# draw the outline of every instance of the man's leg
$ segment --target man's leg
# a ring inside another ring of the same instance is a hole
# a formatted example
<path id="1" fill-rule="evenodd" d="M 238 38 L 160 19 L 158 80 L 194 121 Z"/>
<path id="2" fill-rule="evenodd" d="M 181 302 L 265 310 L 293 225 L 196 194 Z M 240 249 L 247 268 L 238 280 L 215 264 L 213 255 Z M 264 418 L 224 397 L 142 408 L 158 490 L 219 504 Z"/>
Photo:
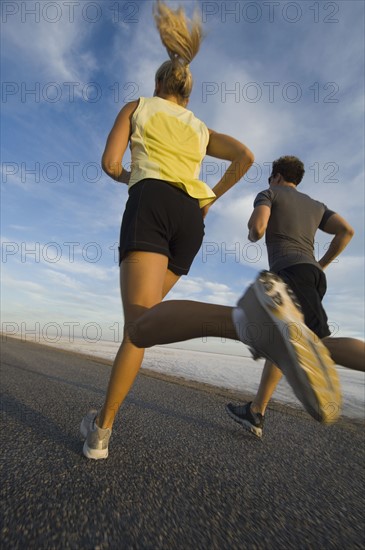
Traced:
<path id="1" fill-rule="evenodd" d="M 320 328 L 321 322 L 327 324 L 327 317 L 321 303 L 324 294 L 326 289 L 326 280 L 322 273 L 320 276 L 319 288 L 307 283 L 312 280 L 312 276 L 313 266 L 305 266 L 305 270 L 300 266 L 292 266 L 291 268 L 285 269 L 279 274 L 294 292 L 305 316 L 306 324 L 310 327 Z M 259 387 L 256 396 L 248 408 L 250 412 L 264 415 L 268 404 L 282 376 L 281 370 L 270 361 L 266 361 L 262 374 Z M 327 338 L 322 340 L 329 350 L 334 361 L 339 364 L 343 364 L 340 360 L 352 365 L 350 368 L 364 369 L 364 351 L 360 341 L 352 339 L 335 339 L 343 342 L 332 342 L 334 339 Z M 233 405 L 229 404 L 229 407 L 243 410 L 247 405 L 238 408 Z M 351 345 L 352 359 L 347 355 Z M 342 352 L 346 349 L 346 353 Z M 246 414 L 245 410 L 242 414 Z"/>
<path id="2" fill-rule="evenodd" d="M 226 405 L 226 411 L 232 419 L 239 423 L 248 431 L 254 434 L 256 437 L 261 438 L 263 434 L 264 421 L 264 417 L 267 405 L 273 394 L 282 376 L 282 372 L 271 361 L 266 360 L 262 374 L 258 391 L 255 397 L 254 401 L 240 405 L 235 405 L 231 403 Z"/>
<path id="3" fill-rule="evenodd" d="M 331 356 L 335 363 L 353 370 L 365 372 L 365 343 L 360 340 L 352 338 L 334 338 L 328 337 L 321 340 L 328 349 L 329 349 Z M 282 371 L 270 361 L 266 361 L 264 367 L 257 393 L 250 407 L 251 412 L 255 413 L 259 413 L 264 416 L 268 404 L 282 376 Z"/>
<path id="4" fill-rule="evenodd" d="M 256 395 L 252 403 L 250 408 L 253 413 L 259 413 L 264 416 L 267 406 L 277 386 L 283 375 L 281 370 L 275 365 L 270 361 L 267 360 L 264 366 L 258 390 Z"/>
<path id="5" fill-rule="evenodd" d="M 265 363 L 257 393 L 252 403 L 241 405 L 228 404 L 226 408 L 229 415 L 258 437 L 262 437 L 264 417 L 267 406 L 282 376 L 282 371 L 271 362 L 267 360 Z M 333 360 L 336 364 L 344 366 L 351 369 L 364 372 L 365 368 L 365 345 L 362 341 L 351 338 L 333 338 L 327 337 L 322 340 L 324 344 L 329 350 Z M 258 413 L 262 418 L 256 416 Z"/>

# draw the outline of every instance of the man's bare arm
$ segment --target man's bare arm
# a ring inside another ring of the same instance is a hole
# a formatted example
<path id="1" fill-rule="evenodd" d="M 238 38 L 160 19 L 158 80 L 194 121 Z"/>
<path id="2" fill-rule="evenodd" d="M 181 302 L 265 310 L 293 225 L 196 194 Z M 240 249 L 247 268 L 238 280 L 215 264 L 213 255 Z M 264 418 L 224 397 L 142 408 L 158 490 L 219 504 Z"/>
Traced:
<path id="1" fill-rule="evenodd" d="M 324 270 L 345 248 L 354 235 L 354 230 L 343 217 L 337 214 L 333 214 L 327 221 L 322 229 L 327 233 L 335 235 L 327 251 L 319 261 L 319 263 Z"/>
<path id="2" fill-rule="evenodd" d="M 267 227 L 271 212 L 271 208 L 266 205 L 260 205 L 255 207 L 250 218 L 248 222 L 248 227 L 249 231 L 248 238 L 251 242 L 255 242 L 262 238 L 265 233 Z"/>

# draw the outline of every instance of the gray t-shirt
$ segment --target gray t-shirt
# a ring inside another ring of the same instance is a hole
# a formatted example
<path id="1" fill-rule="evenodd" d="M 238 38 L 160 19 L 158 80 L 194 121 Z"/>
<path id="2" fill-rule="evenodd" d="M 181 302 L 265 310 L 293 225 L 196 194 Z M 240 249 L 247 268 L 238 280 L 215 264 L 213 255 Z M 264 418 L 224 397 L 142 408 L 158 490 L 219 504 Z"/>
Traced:
<path id="1" fill-rule="evenodd" d="M 292 265 L 306 263 L 313 264 L 322 269 L 315 259 L 314 252 L 314 237 L 318 228 L 323 228 L 327 220 L 334 212 L 329 210 L 326 205 L 313 199 L 307 195 L 299 192 L 296 188 L 283 186 L 275 186 L 259 193 L 255 198 L 254 207 L 264 205 L 271 207 L 271 213 L 266 231 L 266 241 L 270 270 L 277 272 L 282 269 Z"/>

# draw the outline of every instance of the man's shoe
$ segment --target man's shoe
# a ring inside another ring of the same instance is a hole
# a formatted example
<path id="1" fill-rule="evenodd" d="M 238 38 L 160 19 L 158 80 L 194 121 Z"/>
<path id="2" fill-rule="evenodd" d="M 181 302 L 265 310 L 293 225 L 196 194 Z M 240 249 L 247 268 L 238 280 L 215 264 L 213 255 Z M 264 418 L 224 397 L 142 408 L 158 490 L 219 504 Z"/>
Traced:
<path id="1" fill-rule="evenodd" d="M 227 404 L 225 408 L 230 417 L 234 420 L 239 423 L 247 430 L 258 438 L 262 438 L 263 432 L 264 416 L 259 413 L 255 413 L 251 412 L 251 408 L 252 401 L 244 405 L 234 405 L 231 403 Z"/>
<path id="2" fill-rule="evenodd" d="M 339 417 L 341 405 L 341 390 L 338 375 L 333 362 L 327 349 L 320 340 L 304 323 L 303 315 L 292 298 L 293 293 L 280 277 L 268 271 L 263 271 L 258 276 L 255 282 L 250 286 L 233 311 L 233 319 L 240 340 L 248 345 L 255 359 L 263 357 L 271 361 L 281 369 L 296 395 L 310 415 L 320 422 L 329 423 L 335 422 Z"/>
<path id="3" fill-rule="evenodd" d="M 95 421 L 97 414 L 97 410 L 91 410 L 83 419 L 80 426 L 80 431 L 82 436 L 85 440 L 83 448 L 83 453 L 87 458 L 96 460 L 100 459 L 104 459 L 108 457 L 108 445 L 112 429 L 102 429 L 96 425 Z"/>

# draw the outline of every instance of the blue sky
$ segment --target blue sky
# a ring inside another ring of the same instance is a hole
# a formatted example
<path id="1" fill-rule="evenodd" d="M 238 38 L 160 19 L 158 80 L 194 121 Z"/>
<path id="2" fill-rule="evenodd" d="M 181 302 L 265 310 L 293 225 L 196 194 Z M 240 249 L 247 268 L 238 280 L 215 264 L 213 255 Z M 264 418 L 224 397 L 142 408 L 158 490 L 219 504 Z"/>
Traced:
<path id="1" fill-rule="evenodd" d="M 100 160 L 109 131 L 124 102 L 153 94 L 155 70 L 167 57 L 152 20 L 152 1 L 131 2 L 31 2 L 2 2 L 2 129 L 1 182 L 2 246 L 2 330 L 37 331 L 41 341 L 76 333 L 90 339 L 116 339 L 122 326 L 116 246 L 128 189 L 101 173 Z M 334 2 L 183 2 L 189 14 L 196 4 L 203 18 L 206 35 L 200 51 L 191 66 L 195 82 L 189 108 L 212 129 L 231 135 L 249 145 L 257 161 L 248 174 L 211 209 L 206 220 L 206 238 L 189 274 L 180 281 L 169 296 L 233 305 L 259 269 L 267 268 L 265 243 L 248 244 L 246 227 L 255 195 L 266 186 L 272 160 L 284 154 L 295 154 L 305 162 L 306 174 L 300 188 L 346 218 L 355 227 L 355 236 L 342 256 L 327 270 L 329 290 L 324 301 L 334 335 L 363 337 L 364 323 L 364 122 L 364 2 L 347 0 Z M 202 177 L 211 187 L 217 182 L 225 165 L 207 156 L 202 168 Z M 316 257 L 322 255 L 331 238 L 319 232 L 316 239 Z"/>

